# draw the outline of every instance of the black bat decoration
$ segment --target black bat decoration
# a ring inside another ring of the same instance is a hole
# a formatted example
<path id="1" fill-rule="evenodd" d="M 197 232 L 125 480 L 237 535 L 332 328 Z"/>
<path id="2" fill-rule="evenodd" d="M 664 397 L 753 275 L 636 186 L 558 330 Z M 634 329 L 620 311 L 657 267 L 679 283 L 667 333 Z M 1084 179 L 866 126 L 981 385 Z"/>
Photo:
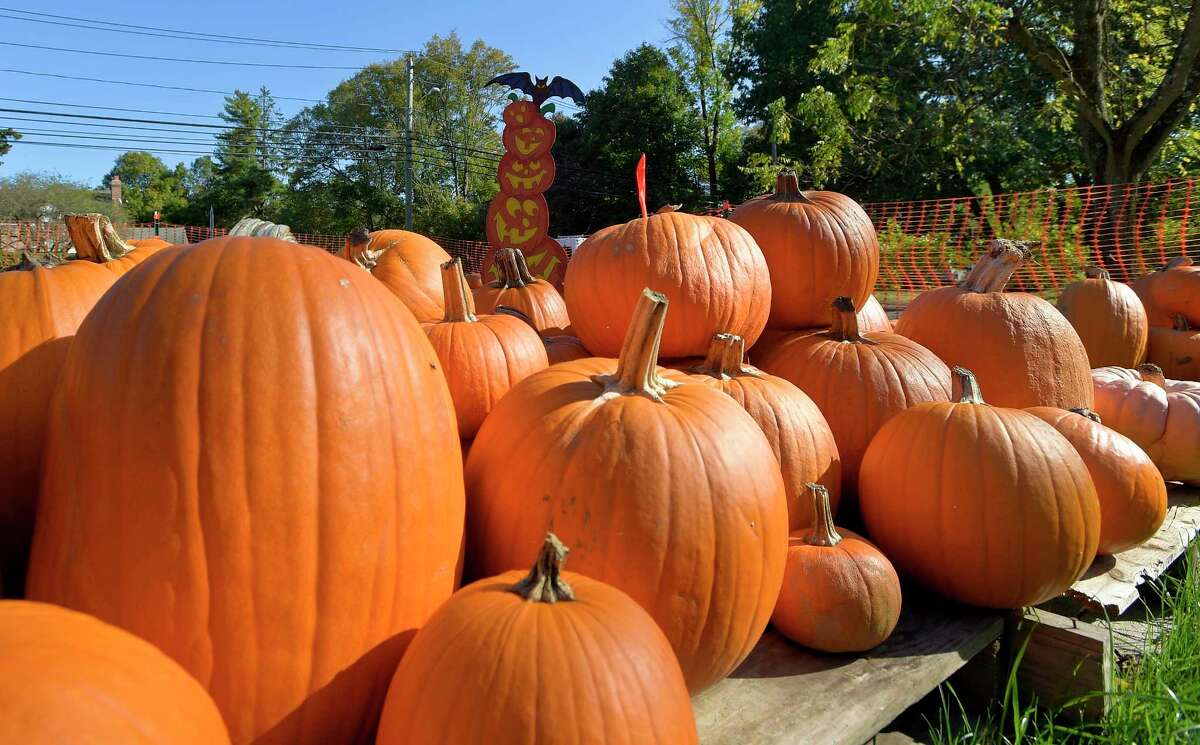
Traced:
<path id="1" fill-rule="evenodd" d="M 547 84 L 547 78 L 538 78 L 534 80 L 528 72 L 513 72 L 499 75 L 488 81 L 485 85 L 501 84 L 521 91 L 532 96 L 534 104 L 540 107 L 549 97 L 558 97 L 572 100 L 579 104 L 584 103 L 584 94 L 573 82 L 560 76 L 556 76 Z"/>

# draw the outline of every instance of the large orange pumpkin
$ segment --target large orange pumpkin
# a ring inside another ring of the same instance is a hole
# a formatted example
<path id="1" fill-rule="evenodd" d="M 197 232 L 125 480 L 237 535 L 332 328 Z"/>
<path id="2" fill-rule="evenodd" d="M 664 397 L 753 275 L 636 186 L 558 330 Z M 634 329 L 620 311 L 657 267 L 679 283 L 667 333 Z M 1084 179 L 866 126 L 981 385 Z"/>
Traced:
<path id="1" fill-rule="evenodd" d="M 0 305 L 4 310 L 4 319 L 0 324 L 0 475 L 0 595 L 21 596 L 34 522 L 41 459 L 49 405 L 72 338 L 83 318 L 115 280 L 117 275 L 92 262 L 74 261 L 57 267 L 28 255 L 22 264 L 0 273 Z"/>
<path id="2" fill-rule="evenodd" d="M 861 308 L 873 291 L 879 268 L 879 249 L 874 227 L 862 207 L 850 197 L 834 192 L 800 190 L 796 173 L 786 170 L 779 173 L 774 194 L 748 201 L 736 209 L 729 219 L 743 227 L 754 237 L 766 258 L 772 286 L 769 327 L 793 329 L 828 325 L 830 303 L 838 296 L 848 296 Z"/>
<path id="3" fill-rule="evenodd" d="M 797 332 L 778 340 L 758 361 L 763 369 L 793 383 L 809 396 L 820 410 L 832 431 L 842 463 L 843 491 L 850 496 L 855 492 L 861 459 L 875 433 L 896 414 L 916 404 L 949 400 L 951 389 L 951 372 L 936 355 L 915 342 L 891 332 L 860 333 L 854 306 L 848 297 L 839 297 L 833 303 L 833 324 L 827 332 Z"/>
<path id="4" fill-rule="evenodd" d="M 1131 285 L 1142 301 L 1152 327 L 1172 327 L 1175 316 L 1182 314 L 1192 326 L 1200 327 L 1200 266 L 1196 266 L 1190 257 L 1180 256 L 1169 261 L 1163 268 L 1134 280 Z"/>
<path id="5" fill-rule="evenodd" d="M 453 406 L 437 357 L 420 327 L 387 290 L 353 266 L 319 249 L 269 238 L 219 238 L 187 247 L 166 249 L 114 285 L 84 321 L 69 351 L 50 420 L 28 595 L 93 614 L 157 645 L 205 685 L 222 711 L 235 743 L 368 743 L 390 675 L 408 638 L 454 590 L 462 543 L 464 506 L 460 448 Z"/>
<path id="6" fill-rule="evenodd" d="M 1148 454 L 1165 479 L 1200 486 L 1200 383 L 1166 379 L 1160 367 L 1147 363 L 1133 369 L 1111 367 L 1099 368 L 1091 372 L 1095 387 L 1096 411 L 1106 425 L 1134 441 Z"/>
<path id="7" fill-rule="evenodd" d="M 1087 351 L 1071 323 L 1049 303 L 1036 295 L 1003 291 L 1008 280 L 1027 256 L 1027 246 L 1013 241 L 993 239 L 962 285 L 929 290 L 916 298 L 901 315 L 895 330 L 929 349 L 949 365 L 958 365 L 971 369 L 994 405 L 1015 408 L 1050 406 L 1066 409 L 1091 407 L 1093 402 Z"/>
<path id="8" fill-rule="evenodd" d="M 451 259 L 448 253 L 433 241 L 417 233 L 398 229 L 372 231 L 366 247 L 359 252 L 359 261 L 368 265 L 373 276 L 393 292 L 421 323 L 441 321 L 444 313 L 440 266 Z"/>
<path id="9" fill-rule="evenodd" d="M 874 295 L 870 295 L 857 312 L 859 328 L 863 332 L 893 332 L 893 325 L 885 309 Z"/>
<path id="10" fill-rule="evenodd" d="M 749 233 L 729 220 L 666 211 L 601 230 L 579 245 L 566 269 L 566 304 L 576 332 L 590 351 L 610 358 L 618 353 L 643 286 L 665 294 L 673 306 L 663 334 L 661 353 L 666 359 L 705 356 L 712 334 L 723 332 L 736 334 L 752 347 L 764 328 L 771 301 L 770 277 L 763 255 Z"/>
<path id="11" fill-rule="evenodd" d="M 558 334 L 549 332 L 540 336 L 547 355 L 549 364 L 588 358 L 595 356 L 583 345 L 581 340 L 574 336 L 564 333 Z M 520 310 L 502 305 L 498 305 L 493 309 L 496 314 L 510 315 L 521 320 L 536 332 L 537 328 L 530 316 Z"/>
<path id="12" fill-rule="evenodd" d="M 442 365 L 454 404 L 460 438 L 472 438 L 497 401 L 517 382 L 548 365 L 547 355 L 541 339 L 535 331 L 517 317 L 499 314 L 476 316 L 470 291 L 467 286 L 460 259 L 453 259 L 442 266 L 446 313 L 444 321 L 425 325 L 425 330 Z"/>
<path id="13" fill-rule="evenodd" d="M 685 375 L 655 366 L 668 300 L 647 290 L 635 313 L 620 360 L 595 358 L 557 364 L 520 382 L 497 405 L 474 440 L 466 466 L 468 489 L 468 564 L 471 576 L 486 576 L 534 562 L 534 548 L 550 528 L 572 547 L 576 570 L 624 590 L 656 619 L 675 651 L 693 694 L 726 676 L 749 654 L 767 623 L 782 577 L 788 520 L 784 485 L 771 446 L 754 420 L 732 398 Z"/>
<path id="14" fill-rule="evenodd" d="M 1193 329 L 1184 314 L 1176 314 L 1172 328 L 1151 328 L 1149 336 L 1149 348 L 1148 361 L 1157 365 L 1162 369 L 1165 377 L 1183 380 L 1200 381 L 1200 329 Z"/>
<path id="15" fill-rule="evenodd" d="M 893 417 L 873 439 L 863 459 L 859 484 L 860 506 L 870 537 L 900 570 L 952 600 L 983 607 L 1014 608 L 1037 604 L 1061 594 L 1089 568 L 1098 546 L 1101 513 L 1094 485 L 1083 461 L 1069 441 L 1032 413 L 985 404 L 971 373 L 956 367 L 955 401 L 919 404 Z"/>
<path id="16" fill-rule="evenodd" d="M 1165 518 L 1167 507 L 1167 495 L 1165 483 L 1157 468 L 1143 450 L 1130 439 L 1102 424 L 1099 416 L 1088 410 L 1067 411 L 1050 407 L 1035 407 L 1026 410 L 1052 426 L 1070 442 L 1085 463 L 1097 492 L 1101 514 L 1100 534 L 1097 553 L 1107 555 L 1128 549 L 1145 541 L 1155 534 Z"/>
<path id="17" fill-rule="evenodd" d="M 516 249 L 500 249 L 496 254 L 496 262 L 501 270 L 501 278 L 498 282 L 490 283 L 475 291 L 475 303 L 480 312 L 490 313 L 498 306 L 505 306 L 524 314 L 539 334 L 556 335 L 560 334 L 571 325 L 565 302 L 554 286 L 545 280 L 533 277 L 529 271 L 523 253 Z"/>
<path id="18" fill-rule="evenodd" d="M 1112 281 L 1107 271 L 1094 265 L 1085 269 L 1085 279 L 1068 285 L 1059 297 L 1057 308 L 1074 327 L 1085 347 L 1091 367 L 1114 366 L 1134 367 L 1145 359 L 1149 326 L 1145 309 L 1137 294 L 1127 285 Z"/>
<path id="19" fill-rule="evenodd" d="M 813 526 L 791 533 L 783 585 L 772 616 L 772 624 L 784 636 L 804 646 L 824 652 L 861 652 L 876 647 L 889 637 L 898 622 L 901 609 L 901 586 L 894 567 L 873 544 L 851 531 L 835 527 L 828 493 L 820 484 L 807 484 L 804 489 L 812 504 L 815 517 Z"/>
<path id="20" fill-rule="evenodd" d="M 201 685 L 176 663 L 151 644 L 124 631 L 82 613 L 47 604 L 23 601 L 0 601 L 0 741 L 14 745 L 63 745 L 70 743 L 137 745 L 229 745 L 229 737 L 219 711 Z"/>
<path id="21" fill-rule="evenodd" d="M 827 490 L 827 499 L 836 507 L 841 490 L 841 463 L 834 436 L 820 410 L 804 392 L 788 381 L 744 364 L 744 342 L 740 337 L 730 334 L 716 334 L 704 363 L 687 370 L 693 377 L 724 392 L 742 405 L 764 432 L 780 464 L 788 502 L 789 530 L 813 526 L 813 502 L 805 485 L 815 481 Z"/>
<path id="22" fill-rule="evenodd" d="M 135 244 L 123 240 L 116 231 L 108 217 L 98 213 L 66 215 L 64 220 L 78 259 L 100 264 L 115 275 L 119 276 L 129 271 L 168 245 L 165 241 L 145 241 Z"/>
<path id="23" fill-rule="evenodd" d="M 688 692 L 672 648 L 652 618 L 624 592 L 590 577 L 561 570 L 568 550 L 550 533 L 529 573 L 514 571 L 479 581 L 457 592 L 419 631 L 391 680 L 376 745 L 614 745 L 686 745 L 699 742 Z"/>

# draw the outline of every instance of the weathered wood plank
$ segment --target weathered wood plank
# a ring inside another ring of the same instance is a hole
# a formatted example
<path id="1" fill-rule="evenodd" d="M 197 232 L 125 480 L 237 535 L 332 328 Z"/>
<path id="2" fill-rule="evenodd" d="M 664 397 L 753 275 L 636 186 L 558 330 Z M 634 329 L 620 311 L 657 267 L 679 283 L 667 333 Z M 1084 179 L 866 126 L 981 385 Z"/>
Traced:
<path id="1" fill-rule="evenodd" d="M 1021 658 L 1017 673 L 1018 690 L 1023 694 L 1031 694 L 1037 697 L 1039 705 L 1076 721 L 1093 721 L 1101 719 L 1107 710 L 1108 697 L 1095 694 L 1113 691 L 1112 640 L 1108 631 L 1095 625 L 1035 608 L 1026 609 L 1014 646 Z"/>
<path id="2" fill-rule="evenodd" d="M 806 650 L 769 631 L 744 663 L 729 678 L 692 699 L 703 745 L 760 745 L 807 742 L 829 745 L 862 745 L 905 710 L 935 688 L 1003 633 L 1003 616 L 999 613 L 969 609 L 935 600 L 909 599 L 895 633 L 887 643 L 865 655 L 826 655 Z"/>
<path id="3" fill-rule="evenodd" d="M 1081 580 L 1075 583 L 1067 594 L 1096 611 L 1114 617 L 1123 613 L 1139 600 L 1139 585 L 1162 575 L 1186 550 L 1188 546 L 1200 533 L 1200 489 L 1175 485 L 1169 490 L 1169 510 L 1163 525 L 1155 535 L 1146 543 L 1110 557 L 1099 557 Z"/>

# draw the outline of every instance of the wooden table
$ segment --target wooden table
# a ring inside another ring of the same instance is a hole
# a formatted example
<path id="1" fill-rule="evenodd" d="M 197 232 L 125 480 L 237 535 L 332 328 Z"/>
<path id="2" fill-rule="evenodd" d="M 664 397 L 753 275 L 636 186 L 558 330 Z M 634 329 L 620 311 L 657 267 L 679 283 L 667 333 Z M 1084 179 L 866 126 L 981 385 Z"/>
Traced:
<path id="1" fill-rule="evenodd" d="M 702 745 L 756 745 L 802 743 L 861 745 L 995 640 L 1004 631 L 1002 614 L 970 609 L 923 597 L 907 602 L 896 631 L 887 643 L 865 655 L 827 655 L 805 650 L 769 630 L 746 661 L 731 676 L 692 699 Z"/>

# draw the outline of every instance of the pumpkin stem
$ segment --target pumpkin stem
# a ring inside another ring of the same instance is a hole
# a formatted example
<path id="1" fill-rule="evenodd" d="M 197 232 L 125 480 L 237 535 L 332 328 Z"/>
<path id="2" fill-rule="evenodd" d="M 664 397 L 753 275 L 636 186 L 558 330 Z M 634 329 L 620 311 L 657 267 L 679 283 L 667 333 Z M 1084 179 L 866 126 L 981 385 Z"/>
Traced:
<path id="1" fill-rule="evenodd" d="M 1091 279 L 1096 279 L 1111 280 L 1110 272 L 1106 269 L 1095 265 L 1088 265 L 1085 269 L 1085 277 Z"/>
<path id="2" fill-rule="evenodd" d="M 518 249 L 506 248 L 497 251 L 494 260 L 499 265 L 501 272 L 501 278 L 498 286 L 505 289 L 525 287 L 527 283 L 523 279 L 520 260 L 517 256 L 522 254 Z M 528 273 L 527 266 L 525 272 Z"/>
<path id="3" fill-rule="evenodd" d="M 744 348 L 744 339 L 738 335 L 727 333 L 718 333 L 713 336 L 705 360 L 700 364 L 690 368 L 689 372 L 700 374 L 706 374 L 722 380 L 728 380 L 742 374 L 743 370 Z"/>
<path id="4" fill-rule="evenodd" d="M 860 343 L 873 345 L 877 343 L 862 336 L 859 330 L 858 320 L 855 307 L 851 298 L 844 296 L 839 296 L 832 302 L 832 324 L 826 335 L 833 340 L 852 343 Z"/>
<path id="5" fill-rule="evenodd" d="M 536 281 L 529 270 L 526 257 L 521 249 L 513 249 L 514 258 L 516 263 L 518 274 L 523 284 L 532 284 Z"/>
<path id="6" fill-rule="evenodd" d="M 1100 415 L 1091 409 L 1084 407 L 1073 407 L 1068 410 L 1074 413 L 1083 416 L 1099 424 L 1103 424 Z"/>
<path id="7" fill-rule="evenodd" d="M 1194 262 L 1190 257 L 1182 255 L 1169 260 L 1163 267 L 1162 270 L 1168 270 L 1192 266 Z"/>
<path id="8" fill-rule="evenodd" d="M 1191 327 L 1186 316 L 1182 314 L 1176 314 L 1173 318 L 1173 327 L 1175 331 L 1187 332 L 1191 330 Z"/>
<path id="9" fill-rule="evenodd" d="M 967 291 L 979 293 L 1002 292 L 1012 275 L 1028 257 L 1031 248 L 1036 242 L 1015 241 L 999 238 L 988 241 L 988 251 L 981 256 L 960 286 Z"/>
<path id="10" fill-rule="evenodd" d="M 476 322 L 475 308 L 473 296 L 468 287 L 460 258 L 454 258 L 440 265 L 443 288 L 445 311 L 444 322 Z"/>
<path id="11" fill-rule="evenodd" d="M 0 271 L 29 271 L 38 268 L 48 269 L 59 265 L 64 262 L 58 257 L 52 254 L 47 253 L 43 254 L 35 254 L 28 250 L 22 250 L 21 255 L 22 259 L 18 264 L 12 265 L 4 268 Z"/>
<path id="12" fill-rule="evenodd" d="M 370 239 L 369 233 L 367 229 L 363 227 L 357 227 L 347 237 L 345 244 L 345 255 L 353 261 L 369 245 Z"/>
<path id="13" fill-rule="evenodd" d="M 795 171 L 790 169 L 783 169 L 777 176 L 775 191 L 770 197 L 771 201 L 790 203 L 808 203 L 812 201 L 803 193 L 799 185 L 798 177 Z"/>
<path id="14" fill-rule="evenodd" d="M 1156 364 L 1150 363 L 1145 363 L 1138 366 L 1137 370 L 1141 375 L 1142 381 L 1153 383 L 1165 389 L 1166 381 L 1162 368 Z"/>
<path id="15" fill-rule="evenodd" d="M 655 211 L 655 214 L 665 214 L 680 211 L 683 205 L 680 203 L 675 205 L 670 204 L 664 205 L 659 208 Z"/>
<path id="16" fill-rule="evenodd" d="M 120 258 L 132 250 L 133 246 L 124 241 L 116 231 L 108 217 L 99 213 L 70 214 L 64 218 L 71 241 L 75 248 L 77 258 L 98 263 L 103 263 Z"/>
<path id="17" fill-rule="evenodd" d="M 812 530 L 805 540 L 808 545 L 830 547 L 836 546 L 842 539 L 834 524 L 827 487 L 817 483 L 809 483 L 804 486 L 812 494 L 814 509 L 814 521 Z"/>
<path id="18" fill-rule="evenodd" d="M 641 395 L 660 402 L 663 395 L 679 383 L 661 378 L 657 372 L 658 355 L 668 304 L 667 296 L 646 288 L 643 292 L 636 307 L 625 337 L 615 373 L 610 375 L 595 375 L 591 380 L 605 387 L 605 393 L 614 393 L 618 395 Z"/>
<path id="19" fill-rule="evenodd" d="M 548 532 L 538 557 L 528 575 L 507 589 L 530 602 L 554 603 L 560 601 L 572 601 L 576 598 L 571 587 L 560 575 L 569 550 L 552 532 Z"/>
<path id="20" fill-rule="evenodd" d="M 952 370 L 952 399 L 960 403 L 985 404 L 978 382 L 972 372 L 965 368 L 956 365 Z"/>

